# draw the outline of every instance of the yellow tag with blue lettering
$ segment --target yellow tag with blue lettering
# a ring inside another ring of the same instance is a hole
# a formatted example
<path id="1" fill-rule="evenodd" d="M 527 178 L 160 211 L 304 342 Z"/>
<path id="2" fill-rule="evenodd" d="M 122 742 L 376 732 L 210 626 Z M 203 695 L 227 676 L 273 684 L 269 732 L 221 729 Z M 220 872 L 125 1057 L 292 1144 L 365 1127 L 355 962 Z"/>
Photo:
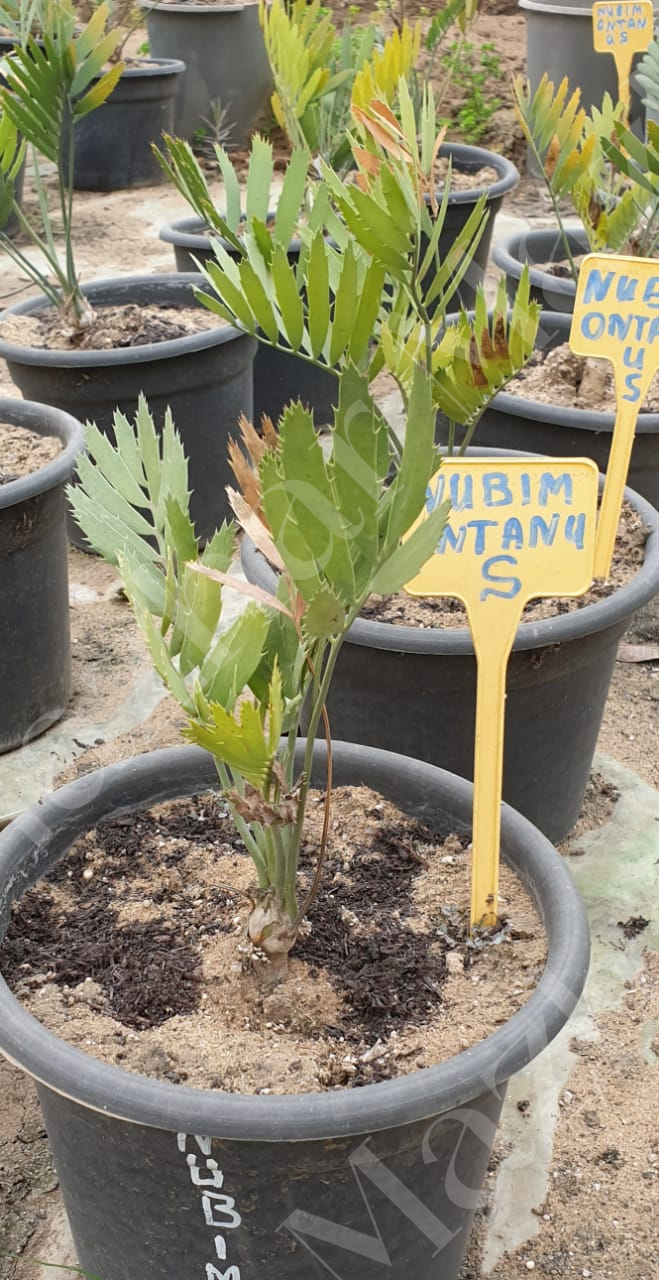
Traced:
<path id="1" fill-rule="evenodd" d="M 610 52 L 615 59 L 618 78 L 618 92 L 628 120 L 631 103 L 630 77 L 634 55 L 648 49 L 653 37 L 653 23 L 654 17 L 652 0 L 618 0 L 614 3 L 596 0 L 592 11 L 594 48 L 596 52 Z"/>
<path id="2" fill-rule="evenodd" d="M 593 254 L 585 257 L 580 270 L 569 344 L 574 354 L 607 359 L 613 366 L 617 404 L 617 410 L 598 525 L 595 565 L 595 577 L 607 578 L 610 570 L 623 495 L 628 473 L 638 414 L 654 375 L 659 367 L 659 262 L 655 259 L 632 258 L 609 254 Z"/>
<path id="3" fill-rule="evenodd" d="M 447 497 L 451 503 L 449 523 L 432 557 L 404 590 L 412 596 L 456 597 L 465 606 L 477 661 L 477 687 L 474 771 L 473 857 L 471 926 L 496 924 L 503 766 L 506 674 L 509 656 L 525 604 L 538 597 L 581 596 L 591 587 L 593 576 L 599 471 L 591 459 L 498 459 L 482 458 L 446 458 L 428 490 L 425 510 L 416 525 Z"/>

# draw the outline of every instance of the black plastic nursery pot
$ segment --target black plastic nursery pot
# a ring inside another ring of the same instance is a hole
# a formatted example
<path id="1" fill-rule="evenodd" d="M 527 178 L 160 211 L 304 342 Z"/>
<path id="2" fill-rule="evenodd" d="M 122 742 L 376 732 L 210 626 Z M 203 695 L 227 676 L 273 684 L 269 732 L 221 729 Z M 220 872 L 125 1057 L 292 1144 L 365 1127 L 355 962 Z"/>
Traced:
<path id="1" fill-rule="evenodd" d="M 507 289 L 510 299 L 514 298 L 524 265 L 529 265 L 530 296 L 549 312 L 573 314 L 576 293 L 576 285 L 570 273 L 564 240 L 560 232 L 554 229 L 543 229 L 517 232 L 497 242 L 493 247 L 492 256 L 494 263 L 505 272 Z M 567 234 L 570 250 L 575 257 L 589 252 L 589 245 L 584 229 L 572 229 Z M 546 264 L 555 264 L 560 274 L 555 274 L 545 268 Z"/>
<path id="2" fill-rule="evenodd" d="M 83 117 L 75 126 L 74 171 L 74 189 L 106 192 L 166 182 L 167 177 L 152 150 L 152 143 L 160 144 L 163 132 L 174 133 L 174 109 L 178 84 L 186 65 L 178 59 L 164 58 L 148 58 L 136 61 L 127 66 L 110 97 L 96 110 Z"/>
<path id="3" fill-rule="evenodd" d="M 272 89 L 272 77 L 260 23 L 258 4 L 249 2 L 232 4 L 183 2 L 179 3 L 153 3 L 149 0 L 140 0 L 140 6 L 144 12 L 151 54 L 157 58 L 182 58 L 187 70 L 178 82 L 175 109 L 175 133 L 191 141 L 197 127 L 206 127 L 213 116 L 214 104 L 219 103 L 226 114 L 222 125 L 230 130 L 227 142 L 233 147 L 245 145 L 251 129 L 266 106 Z"/>
<path id="4" fill-rule="evenodd" d="M 473 307 L 478 286 L 482 283 L 487 266 L 496 216 L 500 210 L 505 196 L 518 185 L 520 178 L 515 165 L 503 156 L 489 150 L 471 145 L 448 142 L 440 146 L 439 157 L 450 157 L 455 171 L 472 174 L 485 167 L 491 167 L 498 177 L 490 186 L 463 190 L 452 190 L 449 197 L 445 223 L 439 242 L 439 259 L 443 260 L 460 234 L 480 197 L 487 191 L 486 218 L 485 229 L 472 261 L 451 303 L 451 307 Z"/>
<path id="5" fill-rule="evenodd" d="M 69 699 L 71 679 L 65 488 L 83 445 L 83 427 L 71 416 L 59 410 L 16 399 L 0 399 L 0 421 L 22 427 L 43 436 L 56 436 L 63 444 L 60 452 L 55 458 L 35 472 L 0 485 L 0 754 L 10 750 L 43 733 L 64 714 Z"/>
<path id="6" fill-rule="evenodd" d="M 159 428 L 169 406 L 188 457 L 192 492 L 191 511 L 198 535 L 206 540 L 229 513 L 225 487 L 232 479 L 227 456 L 228 436 L 235 434 L 240 414 L 252 415 L 252 363 L 257 340 L 219 321 L 217 327 L 163 342 L 105 350 L 65 351 L 20 347 L 0 339 L 0 357 L 7 361 L 11 378 L 25 397 L 72 411 L 81 421 L 92 421 L 111 437 L 113 415 L 117 408 L 131 418 L 135 415 L 140 392 L 144 393 Z M 197 275 L 129 276 L 96 282 L 84 288 L 85 295 L 95 307 L 136 304 L 175 307 L 196 306 L 193 291 L 200 281 Z M 8 309 L 12 314 L 29 314 L 44 307 L 43 297 L 25 300 Z M 78 545 L 87 546 L 75 525 L 71 531 Z"/>
<path id="7" fill-rule="evenodd" d="M 0 1050 L 35 1079 L 80 1265 L 103 1280 L 263 1280 L 319 1280 L 329 1273 L 352 1280 L 379 1280 L 394 1275 L 429 1280 L 457 1280 L 509 1077 L 539 1054 L 565 1024 L 584 986 L 589 956 L 588 928 L 582 902 L 565 865 L 543 836 L 505 805 L 502 816 L 502 852 L 536 903 L 549 939 L 545 974 L 524 1006 L 507 1022 L 473 1048 L 436 1067 L 353 1090 L 283 1097 L 202 1091 L 138 1076 L 94 1060 L 43 1028 L 20 1006 L 0 978 Z M 131 759 L 74 782 L 14 821 L 0 836 L 0 936 L 4 936 L 12 903 L 67 851 L 73 840 L 101 820 L 161 801 L 196 794 L 218 785 L 212 759 L 197 748 L 184 747 Z M 369 748 L 334 744 L 334 783 L 368 785 L 442 834 L 470 828 L 471 784 L 425 764 Z M 325 749 L 320 742 L 313 770 L 323 785 Z"/>
<path id="8" fill-rule="evenodd" d="M 583 800 L 619 643 L 635 611 L 659 592 L 659 514 L 641 497 L 626 489 L 626 496 L 651 530 L 643 566 L 630 583 L 607 598 L 571 613 L 520 625 L 508 664 L 503 792 L 504 799 L 537 826 L 553 843 L 562 840 L 576 822 Z M 427 761 L 465 777 L 473 777 L 476 686 L 476 660 L 469 630 L 418 628 L 358 619 L 351 628 L 338 660 L 327 704 L 332 733 L 341 739 L 364 743 Z M 275 574 L 246 537 L 240 554 L 247 579 L 271 590 Z M 477 448 L 474 453 L 501 457 L 504 451 Z"/>
<path id="9" fill-rule="evenodd" d="M 504 391 L 496 395 L 478 424 L 477 433 L 479 444 L 515 450 L 536 452 L 553 456 L 592 457 L 602 472 L 606 471 L 616 416 L 612 412 L 578 409 L 523 398 Z M 659 510 L 659 414 L 641 413 L 638 418 L 628 478 L 630 487 Z M 566 314 L 543 313 L 537 345 L 548 351 L 568 341 L 572 317 Z M 443 444 L 446 440 L 446 425 L 438 420 L 438 437 Z M 459 427 L 456 434 L 459 440 L 461 432 Z"/>
<path id="10" fill-rule="evenodd" d="M 333 411 L 338 399 L 338 384 L 335 376 L 318 368 L 295 354 L 277 350 L 260 342 L 253 364 L 254 396 L 254 417 L 257 424 L 265 413 L 276 422 L 290 400 L 299 399 L 313 411 L 316 425 L 321 426 L 333 420 Z M 215 261 L 209 235 L 200 219 L 195 216 L 187 216 L 162 227 L 159 234 L 162 241 L 173 245 L 177 270 L 183 272 L 194 272 L 209 259 Z M 288 249 L 288 260 L 294 270 L 297 266 L 301 245 L 300 240 L 293 240 Z M 232 246 L 227 242 L 223 242 L 225 249 L 232 255 Z"/>

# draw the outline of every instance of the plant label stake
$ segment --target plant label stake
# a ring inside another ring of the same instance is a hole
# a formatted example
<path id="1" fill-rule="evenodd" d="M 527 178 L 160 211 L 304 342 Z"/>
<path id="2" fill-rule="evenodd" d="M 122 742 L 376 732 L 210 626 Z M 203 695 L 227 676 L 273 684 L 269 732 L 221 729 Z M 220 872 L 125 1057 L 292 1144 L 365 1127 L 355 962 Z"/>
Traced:
<path id="1" fill-rule="evenodd" d="M 598 485 L 597 465 L 590 459 L 448 459 L 444 461 L 427 494 L 426 514 L 447 498 L 452 502 L 449 523 L 435 551 L 418 575 L 405 586 L 405 591 L 417 597 L 457 597 L 465 606 L 477 661 L 477 687 L 474 774 L 473 851 L 471 926 L 496 924 L 499 862 L 507 663 L 525 604 L 536 597 L 580 596 L 590 588 L 593 576 Z"/>
<path id="2" fill-rule="evenodd" d="M 613 364 L 617 410 L 598 525 L 594 575 L 605 579 L 609 573 L 624 490 L 628 472 L 638 413 L 653 377 L 659 367 L 659 264 L 657 260 L 594 253 L 585 257 L 580 271 L 569 343 L 575 355 L 605 358 Z"/>
<path id="3" fill-rule="evenodd" d="M 652 42 L 654 13 L 652 0 L 616 0 L 612 3 L 596 0 L 592 7 L 594 48 L 596 52 L 612 54 L 615 60 L 618 78 L 618 96 L 624 107 L 626 120 L 629 121 L 631 102 L 630 77 L 634 55 L 646 51 Z"/>

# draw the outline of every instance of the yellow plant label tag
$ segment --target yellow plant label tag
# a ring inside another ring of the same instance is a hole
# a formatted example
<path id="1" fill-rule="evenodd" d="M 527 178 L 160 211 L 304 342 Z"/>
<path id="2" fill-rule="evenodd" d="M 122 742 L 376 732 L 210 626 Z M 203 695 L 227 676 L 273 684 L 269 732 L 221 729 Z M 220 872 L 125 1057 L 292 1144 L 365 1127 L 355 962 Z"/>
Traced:
<path id="1" fill-rule="evenodd" d="M 611 53 L 615 60 L 618 77 L 619 97 L 625 107 L 628 118 L 631 98 L 629 81 L 634 55 L 647 50 L 653 38 L 653 0 L 617 0 L 613 3 L 596 0 L 592 9 L 594 48 L 596 52 Z"/>
<path id="2" fill-rule="evenodd" d="M 638 414 L 654 375 L 659 367 L 659 260 L 594 254 L 585 257 L 580 270 L 569 344 L 575 354 L 607 359 L 613 366 L 617 404 L 617 410 L 597 534 L 595 577 L 606 578 L 609 574 L 616 533 L 633 444 Z"/>
<path id="3" fill-rule="evenodd" d="M 477 661 L 477 688 L 474 769 L 473 857 L 471 926 L 496 923 L 503 765 L 506 674 L 509 656 L 525 604 L 536 597 L 581 596 L 592 586 L 598 487 L 597 465 L 590 459 L 532 459 L 450 458 L 445 460 L 428 491 L 425 512 L 416 524 L 446 498 L 451 501 L 450 521 L 432 557 L 404 590 L 413 596 L 456 597 L 465 606 Z"/>

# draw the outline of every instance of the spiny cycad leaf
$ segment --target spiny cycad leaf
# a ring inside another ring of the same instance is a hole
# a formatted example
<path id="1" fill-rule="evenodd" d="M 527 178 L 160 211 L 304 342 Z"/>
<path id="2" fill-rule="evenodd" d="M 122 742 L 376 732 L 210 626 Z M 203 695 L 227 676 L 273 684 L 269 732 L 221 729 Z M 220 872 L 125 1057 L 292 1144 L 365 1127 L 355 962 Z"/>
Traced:
<path id="1" fill-rule="evenodd" d="M 562 175 L 565 184 L 571 174 L 575 179 L 582 170 L 580 160 L 587 114 L 580 106 L 580 92 L 576 89 L 568 99 L 569 84 L 565 77 L 557 89 L 545 72 L 534 94 L 528 80 L 517 76 L 513 82 L 516 111 L 527 140 L 541 166 L 546 181 L 552 184 L 557 174 Z"/>
<path id="2" fill-rule="evenodd" d="M 342 634 L 345 629 L 346 621 L 346 610 L 344 602 L 331 587 L 325 587 L 310 600 L 305 611 L 302 624 L 304 633 L 311 641 L 328 639 Z"/>
<path id="3" fill-rule="evenodd" d="M 421 41 L 421 24 L 417 22 L 413 27 L 404 19 L 400 30 L 394 29 L 387 38 L 381 51 L 374 51 L 372 58 L 366 62 L 355 78 L 352 94 L 352 105 L 358 107 L 367 105 L 375 98 L 385 101 L 390 105 L 394 103 L 401 79 L 407 79 L 416 65 Z"/>
<path id="4" fill-rule="evenodd" d="M 184 732 L 186 737 L 208 751 L 256 787 L 263 788 L 269 783 L 275 755 L 266 741 L 259 709 L 253 702 L 246 700 L 241 705 L 234 717 L 218 703 L 211 704 L 209 711 L 209 720 L 204 723 L 193 719 Z"/>
<path id="5" fill-rule="evenodd" d="M 236 621 L 207 650 L 200 667 L 199 680 L 205 696 L 210 703 L 220 703 L 227 711 L 232 711 L 238 696 L 250 682 L 261 662 L 268 634 L 272 624 L 268 613 L 251 602 Z"/>
<path id="6" fill-rule="evenodd" d="M 636 77 L 645 90 L 644 105 L 654 112 L 659 111 L 659 43 L 656 36 L 638 65 Z"/>
<path id="7" fill-rule="evenodd" d="M 449 512 L 449 501 L 437 506 L 403 543 L 395 549 L 377 573 L 372 583 L 373 592 L 384 594 L 391 594 L 399 592 L 405 584 L 418 574 L 423 566 L 434 552 L 444 530 Z"/>
<path id="8" fill-rule="evenodd" d="M 526 363 L 533 351 L 540 317 L 540 305 L 529 301 L 528 273 L 525 268 L 512 310 L 509 316 L 504 287 L 500 288 L 494 312 L 488 317 L 484 292 L 479 288 L 473 320 L 463 311 L 456 323 L 447 327 L 434 353 L 433 401 L 451 420 L 466 426 L 476 421 L 492 398 Z"/>

